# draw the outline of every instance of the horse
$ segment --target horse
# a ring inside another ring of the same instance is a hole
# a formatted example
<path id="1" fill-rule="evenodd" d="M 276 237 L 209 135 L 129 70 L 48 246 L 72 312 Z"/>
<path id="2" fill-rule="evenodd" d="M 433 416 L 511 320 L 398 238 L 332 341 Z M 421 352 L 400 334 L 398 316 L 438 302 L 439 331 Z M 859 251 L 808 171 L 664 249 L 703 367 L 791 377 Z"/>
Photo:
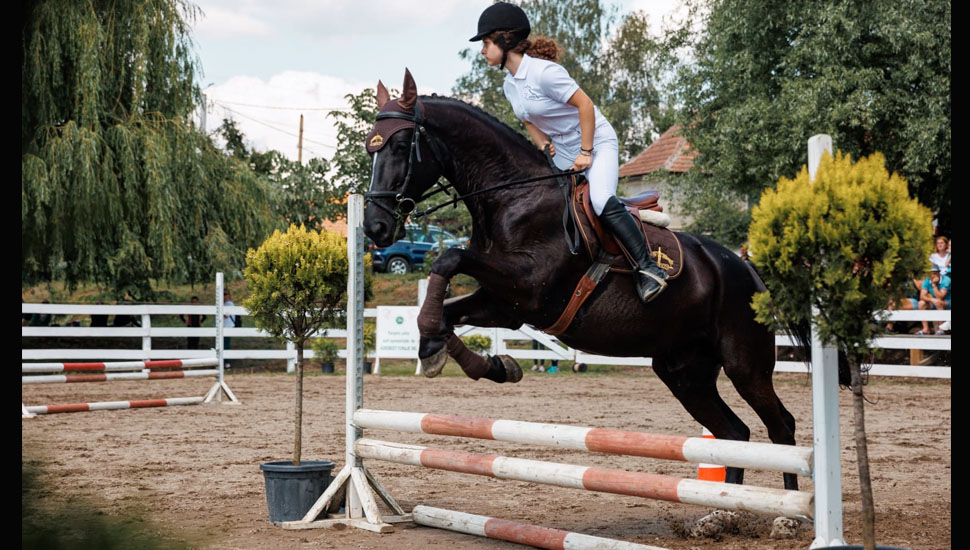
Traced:
<path id="1" fill-rule="evenodd" d="M 516 329 L 525 324 L 547 328 L 556 321 L 591 261 L 588 256 L 572 253 L 564 242 L 562 215 L 565 198 L 550 176 L 549 159 L 520 134 L 485 111 L 459 100 L 435 95 L 419 97 L 413 78 L 406 70 L 401 99 L 392 100 L 382 83 L 377 83 L 378 120 L 366 143 L 372 164 L 370 187 L 365 196 L 364 232 L 379 246 L 387 246 L 402 236 L 405 218 L 443 176 L 470 211 L 474 229 L 467 247 L 446 249 L 432 264 L 428 294 L 421 312 L 419 357 L 425 370 L 437 374 L 450 354 L 470 377 L 515 383 L 522 376 L 518 363 L 506 356 L 484 358 L 468 351 L 452 331 L 455 324 Z M 693 418 L 721 439 L 748 441 L 751 431 L 721 398 L 716 383 L 721 369 L 764 424 L 773 444 L 795 445 L 795 421 L 775 392 L 772 381 L 775 359 L 773 331 L 756 321 L 750 303 L 753 295 L 766 289 L 757 274 L 734 253 L 705 236 L 679 232 L 684 258 L 682 273 L 655 299 L 646 305 L 636 298 L 632 274 L 609 273 L 558 338 L 571 347 L 590 353 L 614 356 L 651 357 L 653 370 Z M 444 301 L 446 282 L 460 272 L 474 278 L 480 286 L 473 293 Z M 743 483 L 743 469 L 728 467 L 726 482 Z M 784 488 L 797 491 L 796 475 L 785 473 Z M 529 185 L 507 186 L 502 183 L 546 176 Z"/>

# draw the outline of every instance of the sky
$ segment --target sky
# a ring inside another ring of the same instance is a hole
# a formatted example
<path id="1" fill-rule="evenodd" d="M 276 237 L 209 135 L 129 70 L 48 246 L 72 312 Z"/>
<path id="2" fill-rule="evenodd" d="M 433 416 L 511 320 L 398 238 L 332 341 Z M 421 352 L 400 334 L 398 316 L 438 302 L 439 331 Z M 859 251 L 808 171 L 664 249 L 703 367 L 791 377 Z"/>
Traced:
<path id="1" fill-rule="evenodd" d="M 336 132 L 326 112 L 347 107 L 344 96 L 376 85 L 379 78 L 390 88 L 401 88 L 405 66 L 413 73 L 420 94 L 449 94 L 457 78 L 469 70 L 471 62 L 460 59 L 459 52 L 468 47 L 479 49 L 481 42 L 471 43 L 467 39 L 476 33 L 478 16 L 493 0 L 429 0 L 420 3 L 383 0 L 195 0 L 201 11 L 194 22 L 192 34 L 203 73 L 198 80 L 207 100 L 205 127 L 210 133 L 226 118 L 233 118 L 246 137 L 247 145 L 258 150 L 277 149 L 295 161 L 301 113 L 304 117 L 303 158 L 332 157 L 336 143 Z M 645 11 L 655 33 L 665 19 L 676 13 L 681 0 L 614 0 L 622 14 L 637 10 Z"/>

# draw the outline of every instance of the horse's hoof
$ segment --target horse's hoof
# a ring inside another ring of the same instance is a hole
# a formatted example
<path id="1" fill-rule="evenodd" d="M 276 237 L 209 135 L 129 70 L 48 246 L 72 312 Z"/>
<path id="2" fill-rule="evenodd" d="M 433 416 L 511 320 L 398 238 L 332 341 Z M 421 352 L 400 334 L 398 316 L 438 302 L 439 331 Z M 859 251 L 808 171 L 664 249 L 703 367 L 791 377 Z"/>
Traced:
<path id="1" fill-rule="evenodd" d="M 508 355 L 500 355 L 498 357 L 505 369 L 506 377 L 506 382 L 510 383 L 514 383 L 518 382 L 522 379 L 523 375 L 521 368 L 517 361 Z"/>
<path id="2" fill-rule="evenodd" d="M 792 539 L 796 537 L 800 522 L 796 519 L 785 517 L 777 517 L 773 522 L 772 530 L 769 537 L 773 539 Z"/>
<path id="3" fill-rule="evenodd" d="M 726 532 L 731 532 L 736 531 L 739 521 L 739 516 L 737 513 L 723 510 L 715 510 L 715 511 L 699 519 L 689 531 L 689 536 L 693 538 L 715 538 L 722 535 Z"/>
<path id="4" fill-rule="evenodd" d="M 440 374 L 447 361 L 448 357 L 447 349 L 443 346 L 440 350 L 428 358 L 420 359 L 422 373 L 425 377 L 434 378 Z"/>

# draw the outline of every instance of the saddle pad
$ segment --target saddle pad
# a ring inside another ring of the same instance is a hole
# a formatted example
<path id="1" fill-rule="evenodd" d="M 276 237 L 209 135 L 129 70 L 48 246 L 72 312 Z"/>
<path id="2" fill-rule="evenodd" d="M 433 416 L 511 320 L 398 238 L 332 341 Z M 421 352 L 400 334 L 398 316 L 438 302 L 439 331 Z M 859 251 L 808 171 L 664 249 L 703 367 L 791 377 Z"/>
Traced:
<path id="1" fill-rule="evenodd" d="M 571 206 L 589 257 L 591 261 L 601 261 L 610 265 L 613 271 L 632 272 L 631 261 L 612 235 L 603 228 L 589 200 L 588 184 L 587 180 L 581 180 L 577 185 L 574 180 Z M 647 224 L 641 221 L 636 207 L 626 208 L 639 225 L 643 233 L 652 258 L 667 272 L 668 281 L 675 279 L 680 275 L 683 265 L 683 255 L 681 245 L 675 233 L 667 229 Z M 612 258 L 604 258 L 600 255 L 601 249 Z M 662 211 L 658 205 L 649 209 Z"/>

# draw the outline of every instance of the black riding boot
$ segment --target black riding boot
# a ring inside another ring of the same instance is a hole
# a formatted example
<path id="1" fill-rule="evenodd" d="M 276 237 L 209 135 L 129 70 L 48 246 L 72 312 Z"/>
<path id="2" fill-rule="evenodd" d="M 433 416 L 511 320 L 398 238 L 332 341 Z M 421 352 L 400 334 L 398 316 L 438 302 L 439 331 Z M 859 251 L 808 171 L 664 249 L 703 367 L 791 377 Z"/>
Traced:
<path id="1" fill-rule="evenodd" d="M 634 270 L 638 296 L 645 303 L 650 302 L 666 288 L 666 282 L 667 274 L 650 256 L 642 233 L 637 223 L 619 200 L 615 197 L 610 197 L 599 217 L 602 223 L 609 229 L 635 261 Z"/>

